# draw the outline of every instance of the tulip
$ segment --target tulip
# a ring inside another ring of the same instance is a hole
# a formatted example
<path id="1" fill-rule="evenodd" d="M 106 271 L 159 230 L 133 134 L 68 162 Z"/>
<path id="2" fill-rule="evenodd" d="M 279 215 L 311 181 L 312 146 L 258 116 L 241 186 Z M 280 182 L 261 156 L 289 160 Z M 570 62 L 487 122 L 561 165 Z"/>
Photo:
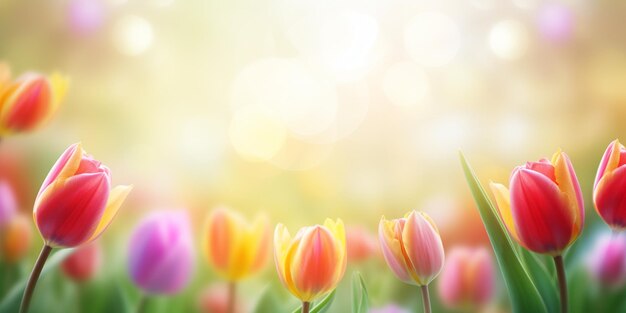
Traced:
<path id="1" fill-rule="evenodd" d="M 18 78 L 14 81 L 10 82 L 10 71 L 5 64 L 0 67 L 0 137 L 21 132 L 31 131 L 37 128 L 46 122 L 57 110 L 66 92 L 68 83 L 67 79 L 56 73 L 49 77 L 36 73 L 27 73 Z"/>
<path id="2" fill-rule="evenodd" d="M 345 273 L 347 259 L 346 240 L 343 222 L 339 219 L 335 221 L 327 219 L 323 225 L 318 225 L 301 228 L 293 238 L 283 224 L 277 224 L 274 235 L 274 254 L 277 271 L 280 279 L 284 286 L 295 296 L 303 302 L 302 313 L 309 313 L 310 303 L 323 295 L 335 289 Z"/>
<path id="3" fill-rule="evenodd" d="M 238 213 L 224 208 L 217 208 L 210 213 L 206 225 L 206 233 L 204 246 L 205 254 L 209 263 L 213 266 L 222 277 L 230 282 L 228 300 L 229 305 L 228 312 L 234 312 L 235 297 L 236 283 L 240 280 L 260 271 L 266 263 L 269 253 L 270 232 L 268 219 L 260 217 L 250 224 Z"/>
<path id="4" fill-rule="evenodd" d="M 222 283 L 212 285 L 202 291 L 199 297 L 199 308 L 201 312 L 206 313 L 227 313 L 231 309 L 229 306 L 230 286 L 227 284 L 220 284 Z M 234 312 L 239 313 L 243 311 L 238 308 L 242 308 L 240 304 Z"/>
<path id="5" fill-rule="evenodd" d="M 64 274 L 69 278 L 79 283 L 87 281 L 93 278 L 99 269 L 101 264 L 102 254 L 102 249 L 98 242 L 96 242 L 79 247 L 61 263 L 61 268 Z"/>
<path id="6" fill-rule="evenodd" d="M 35 201 L 33 215 L 37 227 L 44 240 L 44 245 L 31 274 L 28 284 L 24 292 L 20 313 L 27 312 L 31 297 L 44 264 L 53 248 L 76 247 L 93 241 L 98 238 L 109 225 L 132 188 L 131 186 L 118 186 L 111 189 L 111 175 L 109 169 L 101 163 L 85 153 L 80 144 L 74 144 L 65 151 L 53 166 L 43 183 Z"/>
<path id="7" fill-rule="evenodd" d="M 187 213 L 180 211 L 163 212 L 155 212 L 146 217 L 134 231 L 130 239 L 129 252 L 129 273 L 132 281 L 148 295 L 159 294 L 171 295 L 180 292 L 188 283 L 191 277 L 194 257 L 190 222 Z"/>
<path id="8" fill-rule="evenodd" d="M 29 250 L 32 240 L 32 235 L 31 224 L 29 220 L 26 216 L 19 214 L 12 218 L 0 228 L 0 249 L 2 252 L 3 259 L 10 264 L 14 264 L 26 256 Z"/>
<path id="9" fill-rule="evenodd" d="M 422 212 L 412 211 L 403 218 L 387 220 L 383 217 L 379 224 L 379 241 L 383 255 L 388 265 L 397 277 L 403 282 L 419 286 L 422 292 L 424 311 L 428 313 L 431 312 L 428 285 L 441 271 L 444 261 L 444 254 L 443 245 L 437 227 L 429 216 Z"/>
<path id="10" fill-rule="evenodd" d="M 587 260 L 586 264 L 591 276 L 597 280 L 602 285 L 607 287 L 616 288 L 621 287 L 626 279 L 626 237 L 621 234 L 603 234 L 596 239 L 594 246 Z"/>
<path id="11" fill-rule="evenodd" d="M 10 221 L 17 213 L 18 210 L 16 198 L 13 190 L 9 184 L 5 181 L 0 181 L 0 230 L 4 227 L 3 225 Z"/>
<path id="12" fill-rule="evenodd" d="M 490 252 L 485 248 L 454 247 L 450 252 L 448 257 L 438 286 L 441 298 L 446 305 L 450 307 L 458 307 L 466 305 L 476 308 L 482 307 L 492 299 L 495 289 L 495 270 L 492 258 Z"/>
<path id="13" fill-rule="evenodd" d="M 595 179 L 593 197 L 596 210 L 602 219 L 611 227 L 615 230 L 622 230 L 626 228 L 626 165 L 626 148 L 616 140 L 610 143 L 605 152 L 602 159 Z"/>
<path id="14" fill-rule="evenodd" d="M 553 256 L 557 271 L 561 295 L 561 304 L 562 312 L 567 312 L 567 294 L 562 255 L 564 250 L 572 244 L 578 237 L 582 230 L 584 222 L 584 202 L 577 178 L 569 158 L 565 153 L 559 151 L 553 155 L 552 160 L 542 159 L 537 162 L 529 162 L 524 166 L 518 166 L 513 170 L 510 180 L 510 190 L 501 184 L 491 183 L 490 186 L 494 194 L 499 213 L 509 233 L 520 245 L 529 250 L 539 253 Z"/>
<path id="15" fill-rule="evenodd" d="M 346 238 L 348 258 L 349 262 L 357 262 L 365 260 L 377 254 L 378 250 L 376 239 L 373 235 L 371 235 L 364 227 L 354 226 L 352 227 L 348 227 L 346 233 Z"/>

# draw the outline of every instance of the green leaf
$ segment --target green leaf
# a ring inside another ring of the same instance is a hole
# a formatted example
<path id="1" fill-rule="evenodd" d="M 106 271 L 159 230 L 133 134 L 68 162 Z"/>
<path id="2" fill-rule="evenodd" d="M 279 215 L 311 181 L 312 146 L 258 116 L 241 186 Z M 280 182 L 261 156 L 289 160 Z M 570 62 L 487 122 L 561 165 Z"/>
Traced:
<path id="1" fill-rule="evenodd" d="M 487 196 L 482 186 L 462 153 L 460 153 L 460 160 L 467 181 L 488 234 L 507 288 L 514 312 L 534 312 L 539 313 L 548 311 L 538 290 L 517 254 L 510 238 L 498 216 L 493 205 Z"/>
<path id="2" fill-rule="evenodd" d="M 358 272 L 354 272 L 352 279 L 352 313 L 367 313 L 369 308 L 369 299 L 368 292 L 363 279 L 362 275 Z"/>
<path id="3" fill-rule="evenodd" d="M 21 298 L 28 280 L 28 277 L 26 277 L 13 287 L 5 296 L 0 303 L 0 312 L 18 312 L 21 301 Z M 56 268 L 66 257 L 70 255 L 73 249 L 65 249 L 56 252 L 50 257 L 43 268 L 39 278 L 40 280 L 48 273 L 54 268 Z M 37 291 L 35 290 L 33 297 L 33 301 L 36 301 L 35 297 L 37 297 Z"/>
<path id="4" fill-rule="evenodd" d="M 318 303 L 312 308 L 310 309 L 310 313 L 323 313 L 327 311 L 332 303 L 335 297 L 336 290 L 334 290 L 326 296 L 323 300 Z M 302 305 L 292 312 L 295 313 L 300 313 L 302 310 Z"/>
<path id="5" fill-rule="evenodd" d="M 556 283 L 547 267 L 547 264 L 538 259 L 537 255 L 523 248 L 519 251 L 522 258 L 532 280 L 535 284 L 549 312 L 559 312 L 560 308 L 560 302 L 557 288 L 556 287 Z"/>

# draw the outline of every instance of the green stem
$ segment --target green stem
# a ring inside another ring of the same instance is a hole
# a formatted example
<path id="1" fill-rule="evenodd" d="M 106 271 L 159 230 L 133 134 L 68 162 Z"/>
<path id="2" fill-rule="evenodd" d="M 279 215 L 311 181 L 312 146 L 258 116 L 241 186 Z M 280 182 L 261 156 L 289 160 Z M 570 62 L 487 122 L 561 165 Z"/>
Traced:
<path id="1" fill-rule="evenodd" d="M 566 278 L 564 265 L 562 255 L 554 256 L 555 268 L 556 266 L 559 287 L 561 304 L 561 313 L 568 313 L 568 296 Z"/>
<path id="2" fill-rule="evenodd" d="M 39 256 L 31 273 L 26 287 L 24 291 L 20 307 L 19 313 L 24 313 L 28 312 L 32 296 L 39 277 L 46 261 L 52 251 L 52 247 L 44 244 L 41 251 Z"/>
<path id="3" fill-rule="evenodd" d="M 303 302 L 302 307 L 301 313 L 309 313 L 310 311 L 310 302 Z"/>
<path id="4" fill-rule="evenodd" d="M 228 300 L 227 313 L 234 313 L 236 308 L 236 284 L 234 281 L 230 281 L 228 287 Z"/>
<path id="5" fill-rule="evenodd" d="M 138 302 L 136 313 L 143 313 L 146 309 L 148 300 L 148 296 L 146 294 L 142 293 Z"/>
<path id="6" fill-rule="evenodd" d="M 420 287 L 423 301 L 424 313 L 431 313 L 431 307 L 429 294 L 428 285 L 424 285 Z"/>

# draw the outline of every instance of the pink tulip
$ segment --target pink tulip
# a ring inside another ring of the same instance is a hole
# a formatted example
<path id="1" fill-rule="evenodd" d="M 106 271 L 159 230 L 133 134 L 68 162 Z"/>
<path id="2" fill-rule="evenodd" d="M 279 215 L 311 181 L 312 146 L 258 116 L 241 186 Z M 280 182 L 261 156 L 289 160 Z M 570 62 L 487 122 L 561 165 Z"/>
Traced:
<path id="1" fill-rule="evenodd" d="M 180 211 L 155 212 L 146 217 L 135 230 L 131 237 L 129 249 L 129 272 L 133 282 L 149 294 L 175 294 L 184 288 L 190 280 L 194 264 L 194 256 L 190 222 L 187 213 Z"/>
<path id="2" fill-rule="evenodd" d="M 84 152 L 80 144 L 74 144 L 67 149 L 52 168 L 45 180 L 37 196 L 33 213 L 37 227 L 45 241 L 46 245 L 52 247 L 75 247 L 92 241 L 99 237 L 110 223 L 132 188 L 128 186 L 118 186 L 111 189 L 111 173 L 107 167 Z"/>
<path id="3" fill-rule="evenodd" d="M 481 307 L 488 303 L 493 298 L 495 283 L 495 269 L 490 251 L 483 247 L 478 248 L 462 247 L 454 247 L 448 254 L 447 260 L 439 282 L 439 290 L 440 296 L 446 306 L 453 307 L 460 307 L 466 305 L 476 308 Z"/>
<path id="4" fill-rule="evenodd" d="M 17 205 L 17 201 L 13 190 L 10 185 L 6 181 L 0 180 L 0 228 L 14 217 L 17 213 L 18 209 Z"/>
<path id="5" fill-rule="evenodd" d="M 62 262 L 61 267 L 64 274 L 71 279 L 77 282 L 84 282 L 93 278 L 101 266 L 102 253 L 102 249 L 98 242 L 96 242 L 79 247 L 69 256 Z"/>
<path id="6" fill-rule="evenodd" d="M 587 260 L 587 266 L 590 273 L 595 279 L 603 285 L 609 287 L 617 287 L 622 286 L 626 278 L 626 237 L 622 234 L 603 234 L 596 239 L 594 246 Z"/>
<path id="7" fill-rule="evenodd" d="M 348 256 L 348 262 L 357 262 L 365 260 L 376 255 L 378 249 L 375 236 L 372 235 L 368 230 L 363 227 L 357 226 L 352 226 L 347 228 L 346 233 L 346 240 Z"/>

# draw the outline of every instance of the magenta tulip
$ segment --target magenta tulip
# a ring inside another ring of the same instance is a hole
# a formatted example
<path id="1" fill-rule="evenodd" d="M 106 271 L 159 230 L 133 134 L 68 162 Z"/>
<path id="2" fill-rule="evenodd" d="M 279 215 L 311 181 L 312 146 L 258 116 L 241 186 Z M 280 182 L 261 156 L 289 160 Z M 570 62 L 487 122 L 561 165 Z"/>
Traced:
<path id="1" fill-rule="evenodd" d="M 6 181 L 0 180 L 0 228 L 7 223 L 16 215 L 18 210 L 17 203 L 13 188 Z"/>
<path id="2" fill-rule="evenodd" d="M 622 234 L 603 234 L 596 239 L 594 246 L 587 260 L 587 265 L 590 273 L 601 285 L 614 288 L 622 286 L 626 278 L 626 237 Z"/>

